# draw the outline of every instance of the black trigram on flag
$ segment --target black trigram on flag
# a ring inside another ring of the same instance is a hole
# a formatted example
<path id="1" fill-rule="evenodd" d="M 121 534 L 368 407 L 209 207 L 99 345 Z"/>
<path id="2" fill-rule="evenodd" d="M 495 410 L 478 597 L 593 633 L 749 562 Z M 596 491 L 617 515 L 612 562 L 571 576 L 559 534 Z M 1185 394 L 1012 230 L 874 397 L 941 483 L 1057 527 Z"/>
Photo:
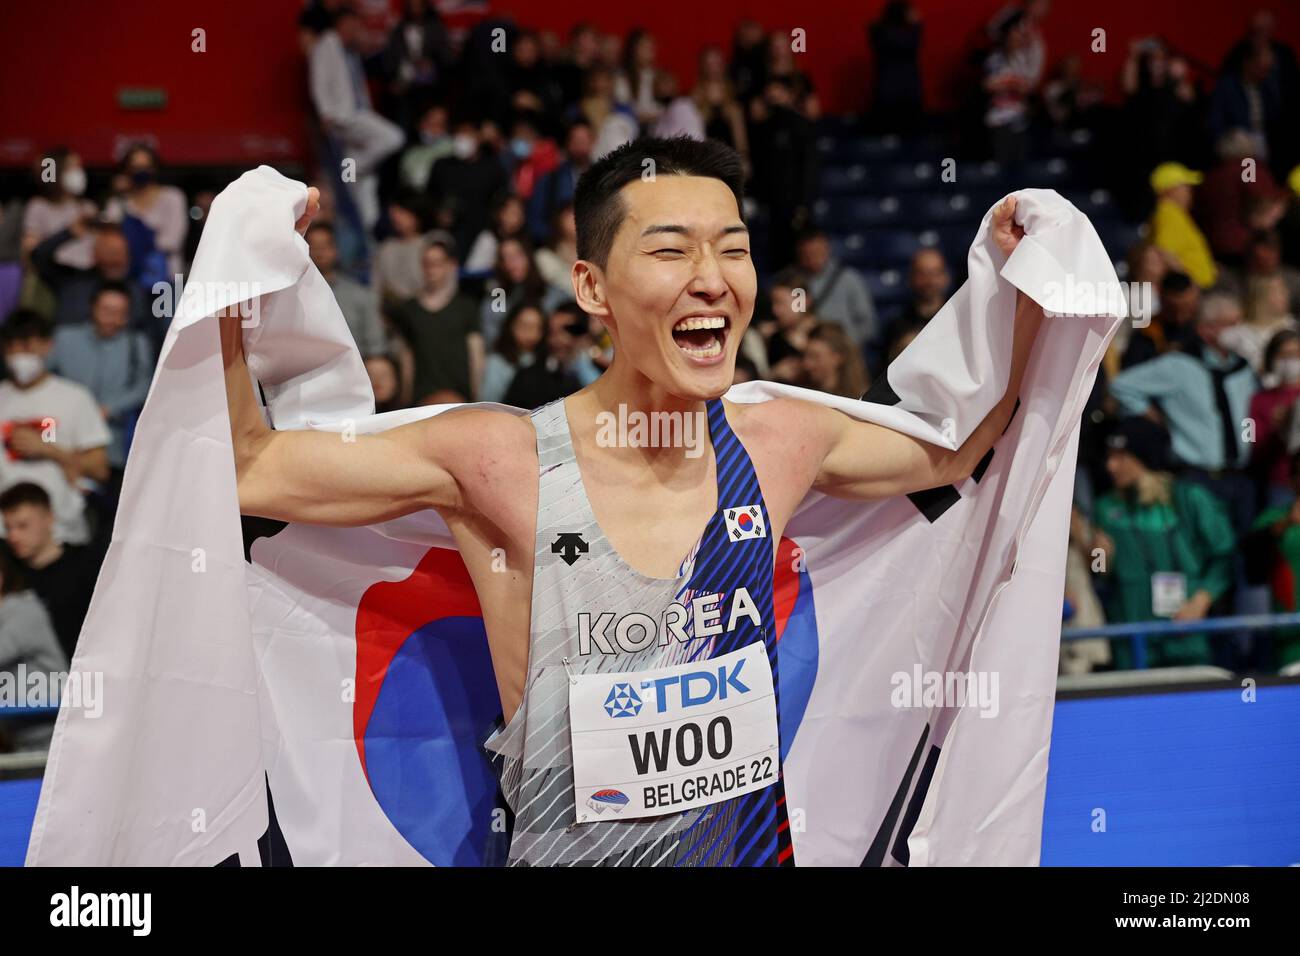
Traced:
<path id="1" fill-rule="evenodd" d="M 765 537 L 766 529 L 761 509 L 756 504 L 725 509 L 725 515 L 728 537 L 733 541 Z"/>

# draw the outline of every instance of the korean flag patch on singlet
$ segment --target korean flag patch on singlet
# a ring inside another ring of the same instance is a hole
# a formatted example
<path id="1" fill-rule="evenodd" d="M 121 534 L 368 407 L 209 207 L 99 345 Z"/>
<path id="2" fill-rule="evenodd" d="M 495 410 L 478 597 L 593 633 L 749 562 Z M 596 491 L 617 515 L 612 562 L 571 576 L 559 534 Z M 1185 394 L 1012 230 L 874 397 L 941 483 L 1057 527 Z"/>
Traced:
<path id="1" fill-rule="evenodd" d="M 728 508 L 724 513 L 729 540 L 735 541 L 766 537 L 766 532 L 762 512 L 758 505 L 749 505 L 738 507 Z"/>

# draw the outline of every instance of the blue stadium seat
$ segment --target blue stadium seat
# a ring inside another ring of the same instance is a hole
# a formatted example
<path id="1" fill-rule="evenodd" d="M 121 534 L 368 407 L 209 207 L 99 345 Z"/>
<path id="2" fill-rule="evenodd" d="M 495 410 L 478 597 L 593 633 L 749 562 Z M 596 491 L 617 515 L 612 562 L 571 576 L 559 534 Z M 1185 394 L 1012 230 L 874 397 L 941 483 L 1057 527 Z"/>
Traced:
<path id="1" fill-rule="evenodd" d="M 910 198 L 913 210 L 920 223 L 926 225 L 957 222 L 977 221 L 986 208 L 973 202 L 971 196 L 963 191 L 954 190 L 950 192 L 939 192 L 916 195 Z"/>
<path id="2" fill-rule="evenodd" d="M 860 164 L 850 165 L 825 165 L 821 172 L 821 192 L 826 195 L 840 195 L 865 192 L 868 187 L 869 181 L 867 166 Z"/>
<path id="3" fill-rule="evenodd" d="M 826 229 L 835 231 L 852 232 L 865 227 L 893 225 L 902 221 L 902 205 L 896 196 L 886 196 L 840 197 L 833 200 L 822 199 L 814 202 L 813 211 L 815 220 Z"/>
<path id="4" fill-rule="evenodd" d="M 1089 191 L 1071 190 L 1062 191 L 1066 198 L 1091 218 L 1099 216 L 1115 215 L 1115 207 L 1113 198 L 1108 191 L 1101 189 L 1094 189 Z"/>
<path id="5" fill-rule="evenodd" d="M 872 170 L 874 179 L 884 187 L 901 191 L 937 188 L 940 184 L 940 166 L 937 161 L 906 161 L 883 164 Z"/>
<path id="6" fill-rule="evenodd" d="M 1025 164 L 1018 176 L 1021 187 L 1058 189 L 1071 181 L 1073 172 L 1070 162 L 1058 156 L 1031 161 Z"/>
<path id="7" fill-rule="evenodd" d="M 882 270 L 864 270 L 863 274 L 878 311 L 898 304 L 906 299 L 909 290 L 906 279 L 906 270 L 894 268 Z"/>
<path id="8" fill-rule="evenodd" d="M 926 244 L 937 244 L 938 238 L 932 231 L 919 233 L 913 230 L 883 229 L 867 232 L 854 232 L 833 238 L 832 245 L 837 255 L 845 262 L 859 268 L 879 270 L 906 264 L 917 249 Z"/>
<path id="9" fill-rule="evenodd" d="M 987 187 L 1005 192 L 1014 187 L 1009 178 L 1006 170 L 998 163 L 992 160 L 980 162 L 969 160 L 958 160 L 956 167 L 956 178 L 955 185 L 963 189 L 970 189 L 974 187 Z"/>

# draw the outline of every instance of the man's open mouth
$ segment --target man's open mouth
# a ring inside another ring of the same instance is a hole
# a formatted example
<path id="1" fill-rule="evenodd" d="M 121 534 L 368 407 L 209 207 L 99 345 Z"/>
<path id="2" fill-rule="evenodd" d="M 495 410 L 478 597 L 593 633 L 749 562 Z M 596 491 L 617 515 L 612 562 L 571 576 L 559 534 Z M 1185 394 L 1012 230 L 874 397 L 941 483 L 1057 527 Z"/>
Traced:
<path id="1" fill-rule="evenodd" d="M 722 315 L 709 315 L 705 316 L 691 316 L 678 321 L 671 331 L 675 343 L 690 358 L 701 361 L 708 361 L 722 356 L 729 329 L 729 319 Z"/>

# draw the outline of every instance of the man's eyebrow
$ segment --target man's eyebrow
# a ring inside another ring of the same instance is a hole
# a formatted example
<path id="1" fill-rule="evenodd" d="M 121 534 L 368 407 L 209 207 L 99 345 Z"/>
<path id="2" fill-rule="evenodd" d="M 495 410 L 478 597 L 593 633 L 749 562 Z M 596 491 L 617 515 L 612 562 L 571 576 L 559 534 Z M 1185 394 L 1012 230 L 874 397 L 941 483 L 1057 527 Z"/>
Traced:
<path id="1" fill-rule="evenodd" d="M 642 237 L 654 234 L 667 233 L 690 235 L 690 230 L 681 224 L 658 224 L 646 227 L 641 234 Z M 720 234 L 725 235 L 748 232 L 747 226 L 742 223 L 728 226 L 721 230 Z"/>

